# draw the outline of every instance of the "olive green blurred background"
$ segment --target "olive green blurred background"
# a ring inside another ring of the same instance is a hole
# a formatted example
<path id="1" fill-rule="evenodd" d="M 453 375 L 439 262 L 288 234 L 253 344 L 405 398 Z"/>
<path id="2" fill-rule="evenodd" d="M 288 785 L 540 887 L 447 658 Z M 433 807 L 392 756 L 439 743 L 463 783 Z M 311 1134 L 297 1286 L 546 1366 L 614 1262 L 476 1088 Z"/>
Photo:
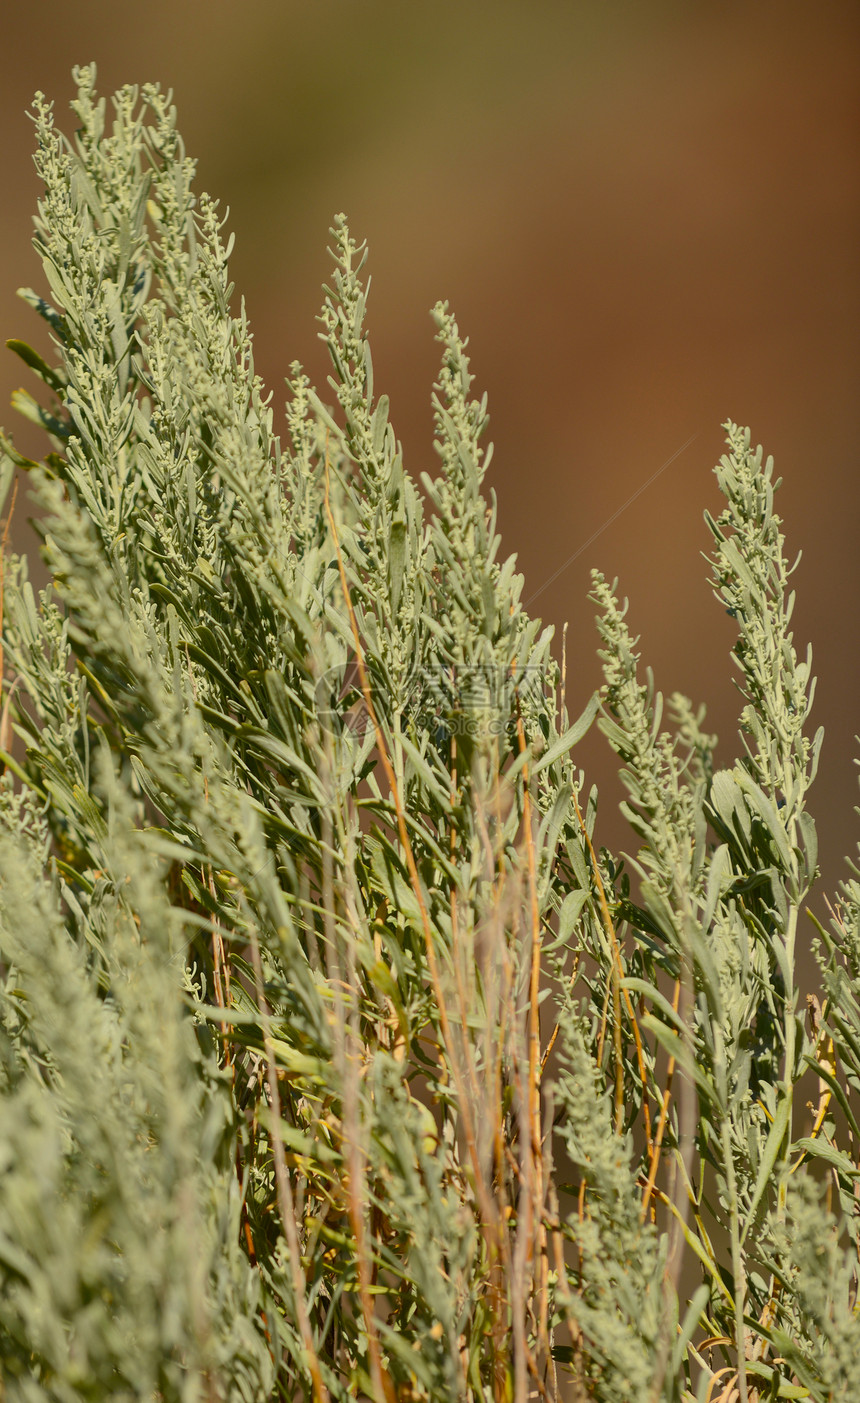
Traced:
<path id="1" fill-rule="evenodd" d="M 815 800 L 826 888 L 833 889 L 859 836 L 854 732 L 860 731 L 858 648 L 858 240 L 860 217 L 860 9 L 855 0 L 751 0 L 747 3 L 584 0 L 193 0 L 24 5 L 2 4 L 3 86 L 0 331 L 44 343 L 14 288 L 43 281 L 28 239 L 38 191 L 26 108 L 37 87 L 56 99 L 59 120 L 70 130 L 71 64 L 96 60 L 101 91 L 151 79 L 173 89 L 188 150 L 199 158 L 199 182 L 229 206 L 236 244 L 231 271 L 255 329 L 258 366 L 280 403 L 288 363 L 298 357 L 319 382 L 327 373 L 316 325 L 330 219 L 341 208 L 370 247 L 373 284 L 369 313 L 377 388 L 387 390 L 411 470 L 432 469 L 430 390 L 437 362 L 428 310 L 438 296 L 449 298 L 470 341 L 479 386 L 489 392 L 496 455 L 492 471 L 505 547 L 519 555 L 529 599 L 693 433 L 695 441 L 534 600 L 533 610 L 559 626 L 567 619 L 571 707 L 579 707 L 599 678 L 587 570 L 598 563 L 631 598 L 630 618 L 660 687 L 707 701 L 723 765 L 735 754 L 738 699 L 731 682 L 732 623 L 711 599 L 700 551 L 709 547 L 701 510 L 719 507 L 711 473 L 727 416 L 750 425 L 786 479 L 779 497 L 790 551 L 805 551 L 797 576 L 796 640 L 813 642 L 819 682 L 814 718 L 828 730 Z M 613 762 L 597 736 L 581 752 L 602 791 L 603 840 L 624 846 Z M 39 451 L 38 436 L 3 407 L 25 371 L 3 353 L 0 419 L 24 447 Z M 30 539 L 20 501 L 15 520 L 19 547 Z"/>

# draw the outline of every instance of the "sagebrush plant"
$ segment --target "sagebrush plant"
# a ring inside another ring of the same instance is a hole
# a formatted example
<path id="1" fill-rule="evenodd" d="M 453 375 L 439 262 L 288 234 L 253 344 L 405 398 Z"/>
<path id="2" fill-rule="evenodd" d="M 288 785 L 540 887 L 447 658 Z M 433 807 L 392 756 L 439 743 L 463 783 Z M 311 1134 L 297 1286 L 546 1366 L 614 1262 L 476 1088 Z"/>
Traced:
<path id="1" fill-rule="evenodd" d="M 0 819 L 0 1361 L 9 1400 L 530 1399 L 860 1398 L 860 1326 L 856 1308 L 860 1159 L 860 880 L 848 883 L 816 945 L 822 988 L 800 990 L 795 957 L 812 929 L 803 907 L 816 873 L 815 827 L 806 804 L 822 736 L 809 737 L 812 672 L 792 643 L 789 581 L 771 463 L 733 423 L 717 474 L 726 507 L 711 525 L 714 592 L 737 622 L 744 754 L 718 771 L 702 710 L 676 694 L 667 731 L 651 672 L 644 676 L 615 586 L 594 574 L 605 685 L 573 722 L 548 630 L 526 615 L 514 559 L 501 556 L 493 503 L 484 495 L 486 402 L 474 398 L 464 338 L 444 303 L 433 311 L 442 361 L 434 396 L 438 476 L 413 482 L 373 374 L 365 316 L 364 252 L 338 217 L 321 325 L 334 368 L 328 404 L 293 363 L 283 441 L 255 367 L 244 309 L 234 315 L 221 216 L 208 196 L 197 195 L 169 96 L 152 86 L 97 98 L 94 68 L 76 69 L 78 132 L 66 141 L 41 94 L 34 108 L 43 196 L 35 225 L 48 290 L 22 294 L 49 324 L 57 367 L 19 340 L 8 343 L 43 381 L 43 400 L 14 398 L 50 438 L 43 461 L 26 460 L 4 437 L 4 500 L 18 467 L 27 475 L 51 583 L 37 595 L 3 536 Z M 575 762 L 576 747 L 595 717 L 621 759 L 634 852 L 624 863 L 598 845 L 596 798 Z"/>

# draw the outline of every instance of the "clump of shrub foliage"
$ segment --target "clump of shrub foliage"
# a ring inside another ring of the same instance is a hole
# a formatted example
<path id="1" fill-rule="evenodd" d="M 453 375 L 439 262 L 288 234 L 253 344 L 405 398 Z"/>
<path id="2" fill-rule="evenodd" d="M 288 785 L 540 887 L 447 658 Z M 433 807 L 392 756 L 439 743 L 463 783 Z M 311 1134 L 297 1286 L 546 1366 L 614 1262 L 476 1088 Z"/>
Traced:
<path id="1" fill-rule="evenodd" d="M 0 1361 L 8 1400 L 616 1400 L 860 1398 L 857 1286 L 860 1158 L 860 881 L 846 882 L 828 930 L 800 919 L 816 870 L 816 828 L 806 805 L 822 738 L 808 730 L 813 676 L 791 640 L 792 602 L 771 464 L 732 423 L 716 475 L 726 505 L 710 526 L 713 591 L 736 622 L 743 755 L 717 770 L 703 712 L 679 694 L 664 702 L 640 661 L 614 586 L 593 575 L 605 683 L 581 716 L 571 721 L 549 631 L 526 614 L 514 559 L 501 554 L 492 498 L 484 496 L 486 401 L 474 398 L 465 343 L 446 304 L 433 311 L 442 362 L 433 396 L 438 475 L 409 477 L 384 395 L 376 395 L 365 317 L 364 253 L 338 218 L 321 323 L 333 366 L 328 403 L 293 363 L 283 439 L 255 368 L 245 312 L 233 313 L 222 221 L 211 198 L 197 194 L 169 96 L 152 86 L 97 99 L 92 68 L 77 70 L 76 137 L 66 141 L 41 95 L 34 107 L 42 197 L 35 236 L 48 288 L 21 294 L 49 325 L 53 366 L 20 340 L 8 343 L 43 382 L 38 400 L 21 390 L 16 407 L 47 432 L 44 460 L 28 460 L 3 438 L 6 514 L 16 468 L 26 473 L 51 582 L 38 592 L 3 537 L 0 829 Z M 633 853 L 623 864 L 598 843 L 596 798 L 576 764 L 576 747 L 595 717 L 621 761 Z M 814 939 L 819 990 L 799 988 L 797 951 Z"/>

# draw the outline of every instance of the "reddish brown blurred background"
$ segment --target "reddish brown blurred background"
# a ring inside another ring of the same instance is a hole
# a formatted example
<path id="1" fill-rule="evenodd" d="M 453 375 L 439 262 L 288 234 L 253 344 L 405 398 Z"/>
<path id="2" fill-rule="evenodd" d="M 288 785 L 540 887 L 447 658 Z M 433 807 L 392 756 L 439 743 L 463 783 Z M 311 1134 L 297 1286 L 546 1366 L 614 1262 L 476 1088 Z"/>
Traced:
<path id="1" fill-rule="evenodd" d="M 37 192 L 26 109 L 36 87 L 53 96 L 68 131 L 71 64 L 96 60 L 101 91 L 153 79 L 173 88 L 188 151 L 199 157 L 199 182 L 229 206 L 237 241 L 231 269 L 255 327 L 258 366 L 280 401 L 283 375 L 295 357 L 320 381 L 327 372 L 315 328 L 330 220 L 342 208 L 370 247 L 374 284 L 369 313 L 377 386 L 387 390 L 413 473 L 433 466 L 429 396 L 437 361 L 428 310 L 438 296 L 449 298 L 470 338 L 479 385 L 489 393 L 496 454 L 492 470 L 505 546 L 519 555 L 529 597 L 694 433 L 688 449 L 543 592 L 532 607 L 558 626 L 568 619 L 572 706 L 583 702 L 598 679 L 587 570 L 597 563 L 631 596 L 631 621 L 661 689 L 707 701 L 723 765 L 735 754 L 738 700 L 731 683 L 732 623 L 711 599 L 699 551 L 709 547 L 701 510 L 719 507 L 710 470 L 722 447 L 721 420 L 747 422 L 786 479 L 779 498 L 791 553 L 803 547 L 795 622 L 797 643 L 813 642 L 819 685 L 814 716 L 828 731 L 814 805 L 821 836 L 825 888 L 833 889 L 859 836 L 854 733 L 860 730 L 858 496 L 858 237 L 860 222 L 860 9 L 855 0 L 757 0 L 753 3 L 582 0 L 152 0 L 144 6 L 80 0 L 73 6 L 3 4 L 0 331 L 38 341 L 40 333 L 13 289 L 43 281 L 28 239 Z M 625 846 L 613 764 L 598 736 L 581 753 L 601 788 L 604 842 Z M 7 352 L 2 361 L 2 404 L 20 381 L 19 363 Z M 0 412 L 22 447 L 39 450 L 38 436 Z M 18 544 L 31 541 L 18 506 Z"/>

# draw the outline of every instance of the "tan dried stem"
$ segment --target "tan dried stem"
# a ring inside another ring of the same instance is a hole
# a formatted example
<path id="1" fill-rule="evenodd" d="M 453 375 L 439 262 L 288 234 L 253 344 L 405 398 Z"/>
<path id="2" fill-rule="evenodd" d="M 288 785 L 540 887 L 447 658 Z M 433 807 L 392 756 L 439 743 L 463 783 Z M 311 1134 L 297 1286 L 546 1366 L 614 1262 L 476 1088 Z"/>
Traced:
<path id="1" fill-rule="evenodd" d="M 353 946 L 346 941 L 347 967 L 344 980 L 340 967 L 335 922 L 335 897 L 330 819 L 326 813 L 323 820 L 322 892 L 327 954 L 335 977 L 329 980 L 335 1003 L 335 1045 L 342 1082 L 342 1135 L 347 1166 L 347 1211 L 354 1239 L 359 1297 L 367 1342 L 371 1377 L 376 1397 L 387 1403 L 394 1403 L 395 1395 L 391 1379 L 383 1363 L 371 1289 L 374 1275 L 365 1222 L 365 1156 L 361 1139 L 359 1095 L 360 1073 L 356 1053 L 347 1044 L 347 1024 L 353 1045 L 361 1043 L 357 1023 L 358 992 Z M 326 768 L 330 769 L 329 741 L 326 750 Z M 350 1000 L 345 1011 L 344 989 Z"/>
<path id="2" fill-rule="evenodd" d="M 5 564 L 9 533 L 17 495 L 18 481 L 16 476 L 13 486 L 12 498 L 0 541 L 0 697 L 2 694 L 5 678 L 4 674 L 5 664 L 3 637 L 5 594 Z M 9 751 L 9 709 L 12 688 L 4 703 L 0 723 L 0 750 Z"/>
<path id="3" fill-rule="evenodd" d="M 623 1123 L 623 1064 L 621 1047 L 620 999 L 622 993 L 627 1008 L 637 1054 L 637 1063 L 643 1090 L 643 1107 L 647 1144 L 650 1152 L 652 1142 L 650 1114 L 648 1103 L 648 1086 L 641 1035 L 628 990 L 621 990 L 621 981 L 624 976 L 623 962 L 596 853 L 579 805 L 575 786 L 572 793 L 576 816 L 589 852 L 603 925 L 613 956 L 612 991 L 615 1019 L 614 1036 L 615 1064 L 615 1111 L 616 1133 L 620 1133 Z"/>
<path id="4" fill-rule="evenodd" d="M 644 1223 L 656 1180 L 658 1170 L 661 1147 L 668 1115 L 675 1064 L 675 1057 L 670 1057 L 667 1069 L 666 1081 L 659 1120 L 650 1156 L 649 1173 L 644 1193 L 640 1214 L 640 1221 Z M 679 1002 L 681 985 L 678 979 L 674 988 L 673 1011 L 677 1012 Z"/>
<path id="5" fill-rule="evenodd" d="M 378 751 L 394 803 L 398 832 L 421 922 L 429 973 L 443 1038 L 455 1083 L 467 1150 L 472 1167 L 480 1211 L 482 1231 L 491 1257 L 495 1251 L 497 1208 L 486 1184 L 478 1148 L 474 1119 L 447 1008 L 424 894 L 409 834 L 400 790 L 373 700 L 356 616 L 350 593 L 338 532 L 331 505 L 327 433 L 325 463 L 325 509 L 336 553 L 342 590 L 349 618 L 363 698 L 373 727 Z"/>
<path id="6" fill-rule="evenodd" d="M 287 1243 L 290 1275 L 294 1298 L 298 1328 L 311 1378 L 315 1403 L 330 1403 L 330 1395 L 322 1375 L 320 1361 L 315 1347 L 306 1300 L 306 1281 L 301 1261 L 301 1252 L 295 1206 L 281 1131 L 281 1105 L 271 1027 L 270 1013 L 265 995 L 261 956 L 256 927 L 250 922 L 250 943 L 256 990 L 260 1011 L 266 1060 L 267 1082 L 271 1115 L 271 1134 L 278 1202 Z"/>

